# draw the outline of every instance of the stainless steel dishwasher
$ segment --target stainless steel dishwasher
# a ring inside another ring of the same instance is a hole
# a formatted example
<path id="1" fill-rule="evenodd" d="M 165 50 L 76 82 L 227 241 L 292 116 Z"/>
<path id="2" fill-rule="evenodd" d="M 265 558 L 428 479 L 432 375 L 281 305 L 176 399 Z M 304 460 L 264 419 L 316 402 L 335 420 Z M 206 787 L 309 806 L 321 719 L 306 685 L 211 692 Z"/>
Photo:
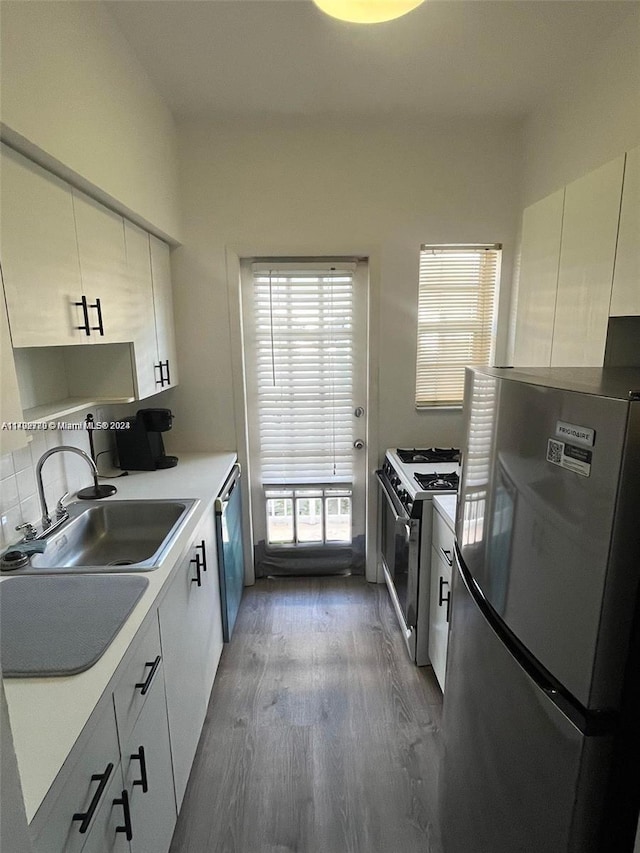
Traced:
<path id="1" fill-rule="evenodd" d="M 236 462 L 215 503 L 216 532 L 222 615 L 223 638 L 225 642 L 229 642 L 233 631 L 244 587 L 244 568 L 241 489 L 240 485 L 241 467 Z"/>

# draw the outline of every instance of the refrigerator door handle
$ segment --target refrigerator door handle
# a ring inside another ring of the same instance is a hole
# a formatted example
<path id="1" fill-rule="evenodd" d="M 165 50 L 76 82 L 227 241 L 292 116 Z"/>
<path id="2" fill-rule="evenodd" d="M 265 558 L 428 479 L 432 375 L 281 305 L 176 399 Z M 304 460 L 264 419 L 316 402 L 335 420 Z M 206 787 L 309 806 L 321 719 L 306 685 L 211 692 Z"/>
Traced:
<path id="1" fill-rule="evenodd" d="M 486 599 L 482 591 L 472 576 L 464 562 L 457 543 L 454 544 L 454 564 L 461 579 L 470 595 L 486 621 L 517 662 L 527 674 L 569 720 L 585 735 L 599 735 L 610 734 L 617 722 L 617 714 L 611 709 L 590 710 L 586 708 L 557 681 L 523 645 L 504 623 Z"/>

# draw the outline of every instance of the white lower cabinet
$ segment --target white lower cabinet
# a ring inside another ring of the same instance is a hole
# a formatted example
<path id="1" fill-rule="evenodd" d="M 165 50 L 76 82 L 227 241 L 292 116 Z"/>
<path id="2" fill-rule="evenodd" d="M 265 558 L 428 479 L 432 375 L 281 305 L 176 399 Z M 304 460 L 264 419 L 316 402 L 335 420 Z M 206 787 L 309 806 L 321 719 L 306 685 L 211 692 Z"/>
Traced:
<path id="1" fill-rule="evenodd" d="M 100 805 L 96 812 L 83 849 L 83 853 L 130 853 L 130 839 L 132 835 L 131 813 L 127 793 L 123 786 L 121 767 L 119 764 L 112 772 L 111 776 Z"/>
<path id="2" fill-rule="evenodd" d="M 445 690 L 449 619 L 451 606 L 451 592 L 454 533 L 448 523 L 434 505 L 431 568 L 429 633 L 429 657 L 441 690 Z"/>
<path id="3" fill-rule="evenodd" d="M 208 701 L 223 646 L 214 516 L 212 510 L 202 521 L 181 564 L 176 567 L 167 592 L 157 609 L 150 611 L 118 667 L 109 690 L 105 691 L 29 827 L 36 853 L 167 853 L 206 714 Z"/>
<path id="4" fill-rule="evenodd" d="M 145 853 L 152 850 L 164 853 L 168 850 L 176 820 L 176 810 L 166 707 L 163 660 L 157 618 L 152 618 L 123 661 L 123 673 L 113 693 L 117 724 L 123 777 L 130 809 L 132 830 L 131 853 Z"/>
<path id="5" fill-rule="evenodd" d="M 117 779 L 116 789 L 122 790 L 122 782 L 116 726 L 111 696 L 105 695 L 94 712 L 76 746 L 72 751 L 34 819 L 31 826 L 36 853 L 80 853 L 92 833 L 99 813 L 107 801 L 107 791 Z"/>
<path id="6" fill-rule="evenodd" d="M 179 567 L 169 590 L 158 611 L 165 670 L 167 705 L 177 808 L 181 806 L 205 716 L 210 693 L 223 645 L 214 520 L 213 514 L 202 522 L 196 534 L 193 545 Z"/>
<path id="7" fill-rule="evenodd" d="M 147 853 L 151 851 L 166 852 L 169 848 L 177 816 L 174 789 L 162 666 L 156 672 L 147 700 L 129 737 L 122 746 L 122 770 L 124 778 L 124 788 L 128 794 L 132 828 L 131 853 Z"/>

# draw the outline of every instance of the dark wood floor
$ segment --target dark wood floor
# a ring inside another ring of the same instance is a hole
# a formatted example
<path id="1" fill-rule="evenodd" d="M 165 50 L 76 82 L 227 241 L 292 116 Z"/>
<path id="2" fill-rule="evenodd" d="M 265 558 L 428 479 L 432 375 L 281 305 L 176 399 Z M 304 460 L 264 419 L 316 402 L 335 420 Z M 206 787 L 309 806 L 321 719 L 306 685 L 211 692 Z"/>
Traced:
<path id="1" fill-rule="evenodd" d="M 224 650 L 201 739 L 171 847 L 171 853 L 419 853 L 441 853 L 434 821 L 440 745 L 441 695 L 430 668 L 416 668 L 409 660 L 385 587 L 368 584 L 359 577 L 261 580 L 246 591 L 232 640 Z"/>

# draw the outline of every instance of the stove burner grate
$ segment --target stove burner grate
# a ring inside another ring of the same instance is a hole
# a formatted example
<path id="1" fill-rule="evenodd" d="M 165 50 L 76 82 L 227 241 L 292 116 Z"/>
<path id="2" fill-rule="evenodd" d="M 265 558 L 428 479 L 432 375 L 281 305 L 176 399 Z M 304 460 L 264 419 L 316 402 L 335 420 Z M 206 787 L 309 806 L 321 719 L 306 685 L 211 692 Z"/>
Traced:
<path id="1" fill-rule="evenodd" d="M 455 490 L 458 488 L 459 477 L 456 472 L 440 473 L 436 473 L 430 474 L 422 474 L 418 473 L 414 474 L 414 478 L 424 491 Z"/>
<path id="2" fill-rule="evenodd" d="M 460 449 L 452 448 L 403 449 L 399 448 L 396 452 L 401 461 L 405 463 L 446 462 L 458 462 L 460 457 Z"/>

